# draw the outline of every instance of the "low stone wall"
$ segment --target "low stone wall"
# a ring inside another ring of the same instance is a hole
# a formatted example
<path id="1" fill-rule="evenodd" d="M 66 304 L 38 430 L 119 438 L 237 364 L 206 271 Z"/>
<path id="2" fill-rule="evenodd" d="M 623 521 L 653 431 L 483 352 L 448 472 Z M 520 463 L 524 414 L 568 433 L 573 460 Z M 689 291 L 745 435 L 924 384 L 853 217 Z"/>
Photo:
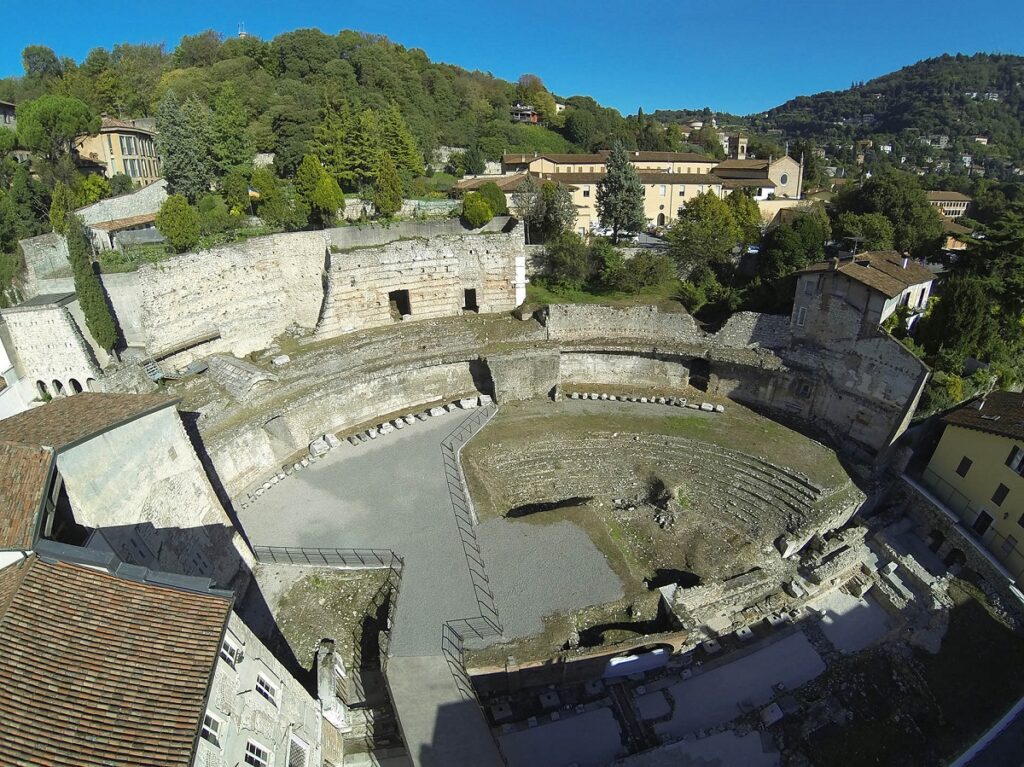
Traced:
<path id="1" fill-rule="evenodd" d="M 548 349 L 529 349 L 507 354 L 488 355 L 486 360 L 493 383 L 495 400 L 500 404 L 546 397 L 551 395 L 561 380 L 559 351 Z"/>
<path id="2" fill-rule="evenodd" d="M 689 360 L 668 355 L 618 352 L 587 352 L 567 351 L 560 354 L 560 384 L 617 384 L 664 389 L 679 389 L 688 386 L 690 373 Z"/>
<path id="3" fill-rule="evenodd" d="M 76 210 L 75 214 L 82 218 L 83 222 L 87 225 L 149 214 L 155 214 L 167 198 L 166 181 L 161 179 L 133 192 L 105 199 Z"/>
<path id="4" fill-rule="evenodd" d="M 51 278 L 72 277 L 66 241 L 62 235 L 53 232 L 19 241 L 24 258 L 26 271 L 25 278 L 25 291 L 27 298 L 47 292 L 39 286 L 40 281 Z"/>
<path id="5" fill-rule="evenodd" d="M 601 306 L 565 304 L 549 306 L 546 312 L 545 323 L 549 340 L 562 342 L 601 339 L 636 339 L 656 341 L 672 341 L 680 343 L 700 344 L 707 338 L 688 313 L 663 313 L 653 306 L 639 306 L 620 309 Z"/>

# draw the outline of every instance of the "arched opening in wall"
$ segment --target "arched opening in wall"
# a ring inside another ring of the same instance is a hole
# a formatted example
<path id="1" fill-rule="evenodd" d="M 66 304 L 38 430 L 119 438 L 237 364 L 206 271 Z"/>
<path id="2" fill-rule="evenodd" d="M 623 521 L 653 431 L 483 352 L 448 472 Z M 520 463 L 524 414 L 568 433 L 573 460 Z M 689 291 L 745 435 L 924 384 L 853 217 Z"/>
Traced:
<path id="1" fill-rule="evenodd" d="M 49 398 L 51 395 L 49 390 L 45 382 L 41 380 L 37 380 L 36 385 L 39 395 L 44 399 Z"/>
<path id="2" fill-rule="evenodd" d="M 494 395 L 494 385 L 490 369 L 486 361 L 477 359 L 469 361 L 469 368 L 473 381 L 474 385 L 479 392 Z"/>
<path id="3" fill-rule="evenodd" d="M 945 542 L 946 538 L 942 532 L 937 530 L 932 530 L 928 536 L 928 546 L 930 550 L 937 553 Z"/>
<path id="4" fill-rule="evenodd" d="M 58 380 L 54 379 L 52 382 L 54 396 L 64 396 L 64 387 L 62 383 Z"/>
<path id="5" fill-rule="evenodd" d="M 693 387 L 701 391 L 707 391 L 710 377 L 710 362 L 702 358 L 698 358 L 690 361 L 689 367 L 690 373 L 689 384 Z"/>
<path id="6" fill-rule="evenodd" d="M 464 312 L 471 312 L 476 313 L 479 311 L 479 307 L 477 303 L 477 294 L 476 289 L 464 289 L 464 304 L 462 308 Z"/>
<path id="7" fill-rule="evenodd" d="M 966 564 L 966 555 L 959 549 L 954 548 L 949 553 L 944 560 L 944 564 L 954 572 Z"/>
<path id="8" fill-rule="evenodd" d="M 83 393 L 83 387 L 76 379 L 72 378 L 68 381 L 73 394 Z"/>
<path id="9" fill-rule="evenodd" d="M 657 217 L 657 226 L 661 227 L 665 225 L 666 218 L 664 213 L 659 213 Z"/>
<path id="10" fill-rule="evenodd" d="M 92 378 L 87 378 L 85 385 L 87 391 L 92 392 L 97 391 L 96 384 L 96 379 Z"/>
<path id="11" fill-rule="evenodd" d="M 388 299 L 391 317 L 396 320 L 400 320 L 405 316 L 411 316 L 411 304 L 408 290 L 396 290 L 388 293 Z"/>

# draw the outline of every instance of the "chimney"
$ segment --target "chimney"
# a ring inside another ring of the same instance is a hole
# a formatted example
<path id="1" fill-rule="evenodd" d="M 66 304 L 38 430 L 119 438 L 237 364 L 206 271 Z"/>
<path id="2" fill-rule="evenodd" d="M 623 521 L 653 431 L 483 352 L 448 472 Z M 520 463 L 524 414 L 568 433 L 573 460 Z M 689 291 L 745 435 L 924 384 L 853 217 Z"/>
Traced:
<path id="1" fill-rule="evenodd" d="M 347 713 L 345 704 L 339 697 L 337 693 L 337 676 L 344 673 L 344 667 L 340 660 L 335 654 L 335 644 L 333 640 L 322 638 L 316 654 L 317 692 L 323 718 L 343 732 L 350 731 L 351 727 L 347 722 Z"/>
<path id="2" fill-rule="evenodd" d="M 837 271 L 839 267 L 839 259 L 837 258 L 833 258 L 831 264 L 831 270 L 833 271 Z"/>
<path id="3" fill-rule="evenodd" d="M 902 269 L 907 269 L 909 261 L 909 256 L 908 258 L 905 254 L 902 259 L 901 266 Z"/>

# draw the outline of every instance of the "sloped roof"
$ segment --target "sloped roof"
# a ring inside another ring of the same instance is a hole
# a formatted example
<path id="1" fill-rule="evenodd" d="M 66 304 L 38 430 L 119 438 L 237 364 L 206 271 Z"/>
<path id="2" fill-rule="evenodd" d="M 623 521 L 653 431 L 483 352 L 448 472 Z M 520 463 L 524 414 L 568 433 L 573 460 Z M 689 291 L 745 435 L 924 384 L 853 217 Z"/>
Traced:
<path id="1" fill-rule="evenodd" d="M 986 432 L 1013 439 L 1024 440 L 1024 393 L 996 391 L 984 398 L 984 403 L 981 408 L 977 408 L 977 401 L 962 406 L 952 411 L 943 418 L 945 423 Z"/>
<path id="2" fill-rule="evenodd" d="M 765 159 L 746 159 L 742 160 L 736 159 L 725 160 L 717 164 L 714 169 L 715 171 L 722 170 L 767 170 L 769 166 L 769 161 Z"/>
<path id="3" fill-rule="evenodd" d="M 502 162 L 506 164 L 514 164 L 527 163 L 536 159 L 545 158 L 556 163 L 596 164 L 605 162 L 612 151 L 605 149 L 596 153 L 582 154 L 549 153 L 537 154 L 506 154 L 502 156 Z M 689 152 L 628 151 L 629 159 L 633 162 L 697 162 L 714 164 L 714 159 L 705 155 Z"/>
<path id="4" fill-rule="evenodd" d="M 905 268 L 903 264 L 904 256 L 896 251 L 867 251 L 855 255 L 852 259 L 841 261 L 827 261 L 814 264 L 798 272 L 798 274 L 831 271 L 837 271 L 881 293 L 888 298 L 894 298 L 911 286 L 934 281 L 934 274 L 925 267 L 908 258 Z"/>
<path id="5" fill-rule="evenodd" d="M 775 188 L 776 186 L 766 175 L 765 177 L 747 178 L 720 178 L 720 181 L 725 189 L 748 188 Z"/>
<path id="6" fill-rule="evenodd" d="M 53 451 L 47 448 L 0 442 L 0 463 L 3 473 L 0 483 L 0 550 L 30 550 L 34 544 L 53 459 Z"/>
<path id="7" fill-rule="evenodd" d="M 34 556 L 0 570 L 0 721 L 0 764 L 46 767 L 188 767 L 191 763 L 209 686 L 231 607 L 230 597 L 135 581 L 83 566 L 62 562 L 48 563 Z"/>
<path id="8" fill-rule="evenodd" d="M 54 401 L 0 421 L 0 550 L 28 550 L 34 545 L 45 495 L 47 491 L 56 453 L 119 426 L 174 404 L 179 400 L 160 395 L 114 394 L 81 393 Z"/>
<path id="9" fill-rule="evenodd" d="M 160 394 L 81 393 L 56 399 L 43 406 L 32 409 L 0 421 L 0 440 L 33 447 L 44 446 L 59 450 L 91 438 L 113 428 L 177 403 L 177 399 Z"/>
<path id="10" fill-rule="evenodd" d="M 971 202 L 972 198 L 959 192 L 953 191 L 927 191 L 926 196 L 929 201 L 948 201 Z"/>
<path id="11" fill-rule="evenodd" d="M 119 231 L 143 224 L 155 223 L 156 213 L 147 213 L 139 215 L 89 224 L 89 228 L 107 231 Z"/>
<path id="12" fill-rule="evenodd" d="M 105 116 L 101 118 L 101 132 L 137 132 L 149 135 L 153 135 L 153 131 L 139 127 L 129 122 L 115 118 Z"/>
<path id="13" fill-rule="evenodd" d="M 645 184 L 656 184 L 660 183 L 675 184 L 721 184 L 722 180 L 710 174 L 682 173 L 668 173 L 663 171 L 643 170 L 636 170 L 637 175 L 640 181 Z M 548 173 L 543 175 L 545 179 L 569 184 L 590 183 L 597 183 L 604 179 L 606 174 L 605 173 Z"/>
<path id="14" fill-rule="evenodd" d="M 504 176 L 478 177 L 460 180 L 455 185 L 455 189 L 466 190 L 475 190 L 487 183 L 495 183 L 499 189 L 507 193 L 515 191 L 522 182 L 530 175 L 526 173 L 518 173 Z"/>

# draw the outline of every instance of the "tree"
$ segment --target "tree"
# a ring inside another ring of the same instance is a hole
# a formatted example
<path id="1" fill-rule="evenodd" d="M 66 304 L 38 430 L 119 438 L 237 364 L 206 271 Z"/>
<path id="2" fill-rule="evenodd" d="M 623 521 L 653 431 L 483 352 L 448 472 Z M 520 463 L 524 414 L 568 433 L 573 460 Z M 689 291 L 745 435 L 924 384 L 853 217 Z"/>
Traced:
<path id="1" fill-rule="evenodd" d="M 333 176 L 342 188 L 355 190 L 359 180 L 355 159 L 352 152 L 355 132 L 358 126 L 349 104 L 346 102 L 339 105 L 329 105 L 324 109 L 320 123 L 315 127 L 312 140 L 310 144 L 310 150 L 320 161 L 329 174 Z"/>
<path id="2" fill-rule="evenodd" d="M 607 171 L 604 177 L 597 185 L 596 196 L 597 209 L 602 225 L 607 228 L 612 228 L 612 242 L 617 244 L 620 231 L 639 232 L 645 224 L 643 189 L 638 176 L 622 144 L 617 142 L 613 147 L 607 161 Z"/>
<path id="3" fill-rule="evenodd" d="M 571 231 L 563 231 L 552 238 L 545 247 L 548 263 L 550 277 L 557 286 L 575 290 L 581 289 L 591 279 L 593 270 L 588 248 L 579 235 Z"/>
<path id="4" fill-rule="evenodd" d="M 886 217 L 893 227 L 893 244 L 896 249 L 920 257 L 931 255 L 937 247 L 942 231 L 941 217 L 927 199 L 916 178 L 908 174 L 896 171 L 888 171 L 872 177 L 861 185 L 839 195 L 834 204 L 836 215 L 846 212 L 857 214 L 877 213 Z"/>
<path id="5" fill-rule="evenodd" d="M 22 56 L 23 67 L 26 77 L 50 77 L 59 76 L 62 72 L 62 67 L 55 53 L 51 48 L 40 45 L 31 45 L 23 49 Z"/>
<path id="6" fill-rule="evenodd" d="M 221 35 L 214 30 L 210 29 L 195 35 L 183 35 L 173 54 L 174 63 L 178 68 L 201 67 L 209 67 L 217 62 L 222 40 Z"/>
<path id="7" fill-rule="evenodd" d="M 508 215 L 508 209 L 506 197 L 495 182 L 486 182 L 479 187 L 478 192 L 488 203 L 492 211 L 492 215 Z"/>
<path id="8" fill-rule="evenodd" d="M 483 226 L 493 218 L 493 211 L 489 204 L 487 199 L 481 194 L 476 192 L 468 192 L 463 199 L 462 213 L 462 217 L 471 228 L 476 229 Z"/>
<path id="9" fill-rule="evenodd" d="M 87 105 L 78 99 L 59 95 L 45 95 L 33 101 L 24 102 L 18 105 L 16 111 L 18 139 L 22 146 L 40 154 L 50 163 L 54 163 L 63 155 L 69 152 L 76 137 L 99 132 L 100 119 L 92 113 Z"/>
<path id="10" fill-rule="evenodd" d="M 85 177 L 78 186 L 74 189 L 73 200 L 73 204 L 75 208 L 83 207 L 94 203 L 111 195 L 111 188 L 110 184 L 104 177 L 97 174 L 92 174 Z"/>
<path id="11" fill-rule="evenodd" d="M 316 227 L 325 227 L 333 224 L 338 210 L 344 207 L 344 196 L 337 182 L 324 168 L 318 159 L 313 154 L 307 154 L 300 165 L 295 177 L 295 192 L 309 212 L 309 225 Z"/>
<path id="12" fill-rule="evenodd" d="M 49 213 L 49 219 L 53 231 L 62 234 L 66 232 L 68 221 L 73 215 L 74 206 L 72 190 L 66 185 L 59 182 L 55 187 L 52 195 Z"/>
<path id="13" fill-rule="evenodd" d="M 597 124 L 594 115 L 589 111 L 574 108 L 569 110 L 565 119 L 564 132 L 567 138 L 574 143 L 584 148 L 589 148 L 597 136 Z"/>
<path id="14" fill-rule="evenodd" d="M 98 345 L 105 350 L 112 350 L 117 340 L 117 330 L 115 322 L 106 300 L 101 283 L 93 268 L 91 257 L 91 250 L 85 228 L 80 218 L 73 216 L 67 220 L 66 234 L 69 259 L 72 269 L 75 291 L 89 332 Z"/>
<path id="15" fill-rule="evenodd" d="M 666 237 L 669 243 L 669 253 L 683 268 L 692 268 L 699 264 L 724 264 L 743 237 L 734 219 L 730 207 L 710 190 L 694 198 L 688 203 L 674 223 L 669 227 Z"/>
<path id="16" fill-rule="evenodd" d="M 735 189 L 725 198 L 740 233 L 740 245 L 748 246 L 760 241 L 763 227 L 763 222 L 758 205 L 750 196 L 740 189 Z"/>
<path id="17" fill-rule="evenodd" d="M 372 197 L 372 202 L 378 214 L 387 218 L 391 217 L 401 209 L 402 201 L 402 185 L 393 161 L 389 155 L 382 152 L 379 156 L 376 180 Z"/>
<path id="18" fill-rule="evenodd" d="M 156 216 L 156 227 L 165 238 L 169 245 L 177 252 L 184 252 L 193 248 L 198 244 L 201 233 L 200 216 L 198 211 L 188 201 L 183 195 L 175 194 L 169 196 L 161 206 Z"/>
<path id="19" fill-rule="evenodd" d="M 194 101 L 186 113 L 180 106 L 173 90 L 168 92 L 159 105 L 156 119 L 158 131 L 156 142 L 158 151 L 162 159 L 162 169 L 170 194 L 181 194 L 190 201 L 196 201 L 209 190 L 212 175 L 209 157 L 209 146 L 203 141 L 202 116 Z"/>
<path id="20" fill-rule="evenodd" d="M 830 236 L 829 220 L 821 206 L 814 206 L 791 223 L 784 223 L 771 230 L 764 238 L 758 260 L 758 275 L 765 281 L 772 281 L 789 275 L 813 262 L 822 260 L 825 254 L 824 247 Z"/>
<path id="21" fill-rule="evenodd" d="M 400 175 L 404 175 L 410 178 L 423 175 L 424 169 L 422 154 L 417 147 L 414 139 L 396 104 L 392 102 L 379 116 L 380 134 L 380 142 L 383 149 L 391 156 Z"/>
<path id="22" fill-rule="evenodd" d="M 244 106 L 238 94 L 232 85 L 228 83 L 222 87 L 214 103 L 211 124 L 212 141 L 211 150 L 213 160 L 218 176 L 222 179 L 233 170 L 252 166 L 254 150 L 246 129 L 248 122 Z"/>
<path id="23" fill-rule="evenodd" d="M 134 191 L 134 185 L 129 176 L 123 173 L 116 173 L 110 180 L 110 191 L 111 195 L 116 196 Z"/>
<path id="24" fill-rule="evenodd" d="M 857 214 L 845 211 L 837 216 L 835 224 L 835 232 L 838 237 L 849 239 L 855 238 L 858 242 L 857 249 L 861 251 L 884 250 L 892 249 L 894 244 L 894 230 L 890 220 L 880 213 L 873 213 Z"/>
<path id="25" fill-rule="evenodd" d="M 474 143 L 462 156 L 462 162 L 465 173 L 474 175 L 478 175 L 483 173 L 486 167 L 486 159 L 478 143 Z"/>
<path id="26" fill-rule="evenodd" d="M 689 133 L 688 142 L 702 149 L 705 153 L 717 160 L 723 160 L 726 154 L 717 131 L 710 123 L 705 123 L 699 130 Z"/>
<path id="27" fill-rule="evenodd" d="M 539 230 L 546 239 L 572 230 L 577 218 L 577 211 L 570 192 L 568 188 L 564 186 L 551 181 L 544 181 L 541 187 L 540 199 L 541 203 L 541 215 L 539 223 Z"/>
<path id="28" fill-rule="evenodd" d="M 992 304 L 985 282 L 977 277 L 957 275 L 947 281 L 943 288 L 942 294 L 926 317 L 919 321 L 916 338 L 930 354 L 937 354 L 942 350 L 961 361 L 948 372 L 961 373 L 962 361 L 968 356 L 984 359 L 998 338 L 999 330 L 991 311 Z"/>
<path id="29" fill-rule="evenodd" d="M 956 263 L 954 269 L 983 279 L 1002 308 L 1007 333 L 1020 335 L 1019 321 L 1024 310 L 1024 202 L 1010 203 L 994 223 L 981 229 L 982 237 L 973 239 L 967 251 Z M 1017 322 L 1018 328 L 1012 328 Z"/>
<path id="30" fill-rule="evenodd" d="M 294 191 L 284 185 L 270 169 L 262 167 L 254 170 L 251 179 L 251 184 L 258 197 L 257 202 L 257 214 L 269 226 L 282 228 L 288 230 L 295 230 L 307 225 L 309 213 L 295 199 Z"/>

